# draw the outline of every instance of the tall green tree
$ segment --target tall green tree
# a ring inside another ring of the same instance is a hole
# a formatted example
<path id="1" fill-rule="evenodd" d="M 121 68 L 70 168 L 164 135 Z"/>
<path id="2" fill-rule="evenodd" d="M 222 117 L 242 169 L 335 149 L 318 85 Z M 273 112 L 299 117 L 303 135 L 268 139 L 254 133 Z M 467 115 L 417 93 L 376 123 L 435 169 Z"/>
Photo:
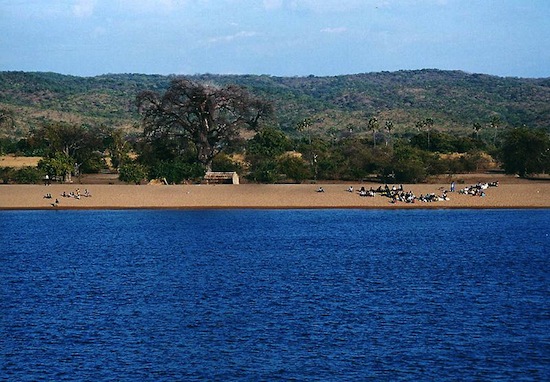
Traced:
<path id="1" fill-rule="evenodd" d="M 277 129 L 271 127 L 267 127 L 260 130 L 252 139 L 248 141 L 247 148 L 247 155 L 256 155 L 273 158 L 280 155 L 289 150 L 291 146 L 291 142 L 283 132 Z"/>
<path id="2" fill-rule="evenodd" d="M 247 129 L 258 130 L 260 121 L 272 113 L 271 104 L 252 96 L 246 89 L 233 85 L 222 87 L 191 81 L 185 78 L 175 78 L 164 95 L 151 91 L 144 91 L 138 95 L 137 102 L 142 118 L 145 136 L 159 139 L 165 142 L 177 140 L 183 143 L 189 142 L 195 146 L 197 160 L 204 165 L 207 171 L 211 170 L 213 158 L 238 137 L 241 129 Z"/>
<path id="3" fill-rule="evenodd" d="M 71 173 L 80 171 L 87 172 L 96 172 L 101 168 L 102 164 L 103 139 L 104 135 L 103 131 L 99 128 L 85 126 L 61 122 L 45 123 L 43 126 L 32 134 L 30 140 L 35 145 L 43 148 L 47 157 L 54 158 L 59 158 L 64 157 L 73 164 L 72 170 L 68 170 L 64 176 L 67 181 L 70 181 Z"/>
<path id="4" fill-rule="evenodd" d="M 49 176 L 52 179 L 63 177 L 66 181 L 68 176 L 74 168 L 74 162 L 71 158 L 60 151 L 57 151 L 42 159 L 38 163 L 38 169 Z"/>
<path id="5" fill-rule="evenodd" d="M 257 181 L 271 183 L 279 180 L 280 166 L 280 156 L 291 148 L 291 142 L 282 131 L 272 127 L 268 127 L 260 130 L 253 138 L 249 140 L 246 146 L 246 159 L 250 166 L 250 178 Z M 283 162 L 288 165 L 285 169 L 294 169 L 295 162 L 290 161 Z"/>
<path id="6" fill-rule="evenodd" d="M 124 133 L 122 129 L 111 129 L 108 133 L 104 140 L 104 143 L 110 154 L 111 162 L 112 167 L 118 170 L 120 166 L 129 161 L 129 156 L 131 149 L 131 145 L 127 140 Z"/>
<path id="7" fill-rule="evenodd" d="M 509 174 L 517 174 L 523 177 L 529 174 L 542 173 L 550 171 L 550 137 L 549 133 L 541 129 L 531 129 L 523 127 L 514 129 L 507 132 L 505 136 L 503 145 L 501 149 L 501 160 L 505 171 Z"/>

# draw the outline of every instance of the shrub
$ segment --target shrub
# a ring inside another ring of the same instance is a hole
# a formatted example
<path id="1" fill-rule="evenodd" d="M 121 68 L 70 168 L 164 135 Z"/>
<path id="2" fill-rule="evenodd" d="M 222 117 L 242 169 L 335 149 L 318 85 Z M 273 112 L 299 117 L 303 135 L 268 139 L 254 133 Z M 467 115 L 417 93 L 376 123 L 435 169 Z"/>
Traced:
<path id="1" fill-rule="evenodd" d="M 142 180 L 146 178 L 147 174 L 147 170 L 143 165 L 135 163 L 129 163 L 121 166 L 119 170 L 119 178 L 122 182 L 140 184 Z"/>
<path id="2" fill-rule="evenodd" d="M 416 183 L 424 181 L 427 177 L 427 173 L 424 164 L 421 160 L 417 159 L 413 159 L 411 160 L 402 162 L 397 164 L 394 170 L 395 177 L 395 181 L 401 183 Z"/>
<path id="3" fill-rule="evenodd" d="M 213 160 L 212 167 L 213 171 L 227 172 L 236 171 L 238 172 L 242 170 L 241 166 L 233 161 L 230 157 L 222 153 L 216 156 Z"/>
<path id="4" fill-rule="evenodd" d="M 265 183 L 275 183 L 279 178 L 279 173 L 277 167 L 277 161 L 270 159 L 265 159 L 263 160 L 256 161 L 251 165 L 250 172 L 248 178 L 256 182 Z"/>
<path id="5" fill-rule="evenodd" d="M 287 178 L 291 179 L 299 183 L 311 176 L 308 163 L 301 158 L 296 156 L 284 155 L 279 159 L 278 166 L 278 170 L 281 174 L 285 174 Z"/>
<path id="6" fill-rule="evenodd" d="M 4 184 L 8 184 L 13 178 L 14 172 L 15 171 L 13 168 L 9 167 L 1 167 L 0 170 L 0 177 L 2 181 Z"/>
<path id="7" fill-rule="evenodd" d="M 190 163 L 179 161 L 171 162 L 173 161 L 162 161 L 164 162 L 159 162 L 150 168 L 148 175 L 148 179 L 166 179 L 167 182 L 171 184 L 178 184 L 188 179 L 195 179 L 204 176 L 204 167 L 198 163 Z"/>
<path id="8" fill-rule="evenodd" d="M 14 171 L 13 174 L 13 179 L 16 183 L 23 184 L 35 184 L 40 182 L 42 178 L 42 173 L 35 167 L 27 166 Z"/>

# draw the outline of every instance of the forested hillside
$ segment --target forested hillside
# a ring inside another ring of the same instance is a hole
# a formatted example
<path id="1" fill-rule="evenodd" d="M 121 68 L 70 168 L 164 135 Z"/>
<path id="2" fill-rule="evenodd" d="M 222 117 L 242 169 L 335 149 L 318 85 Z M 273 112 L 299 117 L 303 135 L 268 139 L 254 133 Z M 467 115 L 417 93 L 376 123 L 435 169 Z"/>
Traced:
<path id="1" fill-rule="evenodd" d="M 276 77 L 264 75 L 195 75 L 187 78 L 222 85 L 237 84 L 247 88 L 251 93 L 269 100 L 274 104 L 275 116 L 269 123 L 289 134 L 293 133 L 300 122 L 307 118 L 311 123 L 311 130 L 325 136 L 339 134 L 352 130 L 358 132 L 368 130 L 368 120 L 374 116 L 382 123 L 391 120 L 395 134 L 400 135 L 416 132 L 415 123 L 428 118 L 433 120 L 433 129 L 471 134 L 474 122 L 487 127 L 492 117 L 498 117 L 503 126 L 513 127 L 550 128 L 550 79 L 505 78 L 479 74 L 470 74 L 458 71 L 420 70 L 413 71 L 386 72 L 327 77 Z M 0 72 L 0 110 L 4 115 L 0 128 L 1 136 L 21 137 L 49 120 L 91 125 L 101 125 L 138 131 L 136 126 L 139 120 L 135 103 L 136 94 L 144 90 L 163 91 L 167 89 L 173 76 L 133 74 L 112 74 L 93 77 L 77 77 L 51 73 L 17 72 Z"/>

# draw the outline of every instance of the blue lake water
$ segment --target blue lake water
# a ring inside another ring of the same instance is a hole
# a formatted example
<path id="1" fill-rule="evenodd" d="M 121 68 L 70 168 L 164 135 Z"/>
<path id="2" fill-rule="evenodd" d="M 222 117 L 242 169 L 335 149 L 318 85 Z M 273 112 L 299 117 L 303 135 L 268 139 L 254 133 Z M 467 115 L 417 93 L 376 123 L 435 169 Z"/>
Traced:
<path id="1" fill-rule="evenodd" d="M 316 380 L 331 381 L 385 380 L 550 381 L 550 210 L 140 210 L 136 211 L 0 211 L 0 380 L 34 381 L 51 380 L 228 381 Z"/>

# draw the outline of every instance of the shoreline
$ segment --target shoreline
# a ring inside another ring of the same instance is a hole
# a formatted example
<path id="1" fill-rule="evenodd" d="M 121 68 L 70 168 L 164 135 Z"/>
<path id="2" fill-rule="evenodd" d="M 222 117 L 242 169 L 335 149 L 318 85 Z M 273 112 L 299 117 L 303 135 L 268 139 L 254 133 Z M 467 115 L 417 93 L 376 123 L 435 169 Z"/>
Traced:
<path id="1" fill-rule="evenodd" d="M 357 194 L 361 184 L 291 184 L 191 185 L 108 185 L 86 184 L 20 185 L 0 185 L 0 210 L 98 210 L 171 209 L 175 210 L 238 209 L 436 209 L 543 209 L 550 208 L 550 182 L 526 182 L 518 184 L 501 184 L 497 187 L 489 187 L 483 197 L 448 192 L 449 200 L 408 203 L 403 202 L 391 203 L 390 199 L 384 196 L 364 197 Z M 408 184 L 403 186 L 404 192 L 411 191 L 417 196 L 428 193 L 439 195 L 449 188 L 449 184 Z M 73 192 L 79 188 L 82 195 L 87 188 L 92 196 L 78 199 L 71 197 L 61 197 L 62 192 Z M 377 188 L 379 184 L 363 184 L 367 188 Z M 354 193 L 347 192 L 348 186 L 353 186 Z M 320 193 L 315 191 L 321 186 L 326 192 Z M 48 193 L 52 195 L 51 200 L 43 197 Z M 458 190 L 465 185 L 456 185 Z M 60 203 L 55 204 L 56 198 Z"/>
<path id="2" fill-rule="evenodd" d="M 530 207 L 524 206 L 494 207 L 490 206 L 484 207 L 464 207 L 452 206 L 430 207 L 430 206 L 411 208 L 404 208 L 399 206 L 381 207 L 323 207 L 287 207 L 283 206 L 273 207 L 115 207 L 107 206 L 105 207 L 68 207 L 50 208 L 46 207 L 32 208 L 0 208 L 0 211 L 58 211 L 131 211 L 146 210 L 157 211 L 161 210 L 172 211 L 200 211 L 227 210 L 264 210 L 268 211 L 279 210 L 355 210 L 404 210 L 408 209 L 415 210 L 540 210 L 549 209 L 550 207 Z"/>

